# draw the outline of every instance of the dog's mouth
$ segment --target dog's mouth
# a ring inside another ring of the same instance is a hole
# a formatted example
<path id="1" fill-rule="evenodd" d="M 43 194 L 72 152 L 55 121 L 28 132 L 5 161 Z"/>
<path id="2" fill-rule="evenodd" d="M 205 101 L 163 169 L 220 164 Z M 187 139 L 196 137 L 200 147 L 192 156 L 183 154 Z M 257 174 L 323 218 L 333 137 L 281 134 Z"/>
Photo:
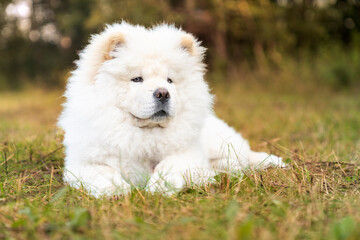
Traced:
<path id="1" fill-rule="evenodd" d="M 169 116 L 168 112 L 165 111 L 165 110 L 161 110 L 157 112 L 151 116 L 151 119 L 154 120 L 161 119 L 165 118 Z"/>
<path id="2" fill-rule="evenodd" d="M 169 117 L 169 113 L 167 111 L 163 110 L 160 110 L 154 113 L 154 114 L 147 118 L 142 118 L 135 115 L 131 113 L 130 113 L 135 119 L 140 120 L 159 120 Z"/>
<path id="3" fill-rule="evenodd" d="M 165 110 L 159 110 L 149 117 L 147 118 L 140 118 L 136 116 L 133 114 L 131 114 L 133 117 L 135 121 L 135 125 L 142 128 L 147 127 L 147 128 L 160 127 L 166 127 L 167 124 L 169 119 L 170 119 L 170 113 Z"/>

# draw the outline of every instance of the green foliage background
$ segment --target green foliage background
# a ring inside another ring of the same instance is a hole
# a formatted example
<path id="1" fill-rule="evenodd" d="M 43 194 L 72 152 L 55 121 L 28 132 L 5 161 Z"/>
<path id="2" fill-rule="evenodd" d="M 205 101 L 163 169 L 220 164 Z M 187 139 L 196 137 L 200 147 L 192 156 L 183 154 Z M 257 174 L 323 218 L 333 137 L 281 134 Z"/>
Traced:
<path id="1" fill-rule="evenodd" d="M 27 0 L 32 14 L 28 17 L 31 26 L 25 31 L 18 27 L 23 18 L 9 16 L 7 10 L 10 4 L 17 4 L 23 0 L 1 0 L 0 7 L 0 89 L 14 89 L 35 84 L 47 86 L 63 86 L 70 70 L 74 67 L 73 62 L 77 57 L 77 52 L 84 47 L 90 34 L 99 32 L 105 24 L 123 20 L 148 26 L 163 22 L 173 23 L 193 33 L 202 40 L 208 49 L 207 61 L 216 81 L 226 81 L 234 70 L 244 72 L 268 71 L 274 75 L 300 63 L 308 62 L 301 71 L 310 73 L 311 81 L 337 88 L 351 88 L 360 86 L 360 0 L 331 0 L 327 1 L 305 0 L 198 0 L 122 0 L 118 1 L 104 0 Z M 57 40 L 50 41 L 43 37 L 42 30 L 49 25 L 54 26 Z M 39 35 L 38 39 L 28 37 L 35 33 Z"/>

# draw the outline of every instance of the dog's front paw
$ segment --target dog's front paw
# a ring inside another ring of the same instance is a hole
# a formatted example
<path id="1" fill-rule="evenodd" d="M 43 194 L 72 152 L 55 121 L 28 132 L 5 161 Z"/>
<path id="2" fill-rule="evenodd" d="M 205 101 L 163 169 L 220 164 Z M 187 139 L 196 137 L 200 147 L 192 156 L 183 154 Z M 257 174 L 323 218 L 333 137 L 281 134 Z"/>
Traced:
<path id="1" fill-rule="evenodd" d="M 102 197 L 123 196 L 124 196 L 130 192 L 131 190 L 131 186 L 128 184 L 115 185 L 111 184 L 112 185 L 97 187 L 89 187 L 88 189 L 88 193 L 93 196 L 97 198 Z"/>
<path id="2" fill-rule="evenodd" d="M 150 178 L 146 188 L 148 192 L 155 193 L 160 193 L 166 195 L 173 195 L 180 191 L 184 186 L 185 184 L 185 180 L 182 174 L 178 173 L 172 174 L 167 174 L 160 172 L 155 172 L 151 178 Z"/>
<path id="3" fill-rule="evenodd" d="M 85 184 L 83 185 L 89 194 L 97 198 L 102 197 L 123 196 L 127 194 L 131 191 L 131 185 L 126 182 L 122 179 L 121 178 L 117 179 L 117 177 L 114 177 L 113 181 L 99 181 L 95 184 Z"/>
<path id="4" fill-rule="evenodd" d="M 104 196 L 125 195 L 131 191 L 131 185 L 126 182 L 121 176 L 120 174 L 115 172 L 111 169 L 101 166 L 95 168 L 92 166 L 86 166 L 81 170 L 85 171 L 75 171 L 78 169 L 66 170 L 64 174 L 64 180 L 69 183 L 69 185 L 78 189 L 83 189 L 89 194 L 97 198 Z"/>

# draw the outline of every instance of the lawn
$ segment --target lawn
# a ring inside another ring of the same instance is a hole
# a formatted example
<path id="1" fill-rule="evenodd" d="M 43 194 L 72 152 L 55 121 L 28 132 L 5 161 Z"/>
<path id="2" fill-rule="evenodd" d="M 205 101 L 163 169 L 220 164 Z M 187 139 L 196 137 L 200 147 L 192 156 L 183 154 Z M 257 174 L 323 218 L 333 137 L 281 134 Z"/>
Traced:
<path id="1" fill-rule="evenodd" d="M 244 178 L 237 174 L 225 174 L 217 176 L 217 182 L 209 186 L 189 188 L 172 197 L 152 195 L 136 188 L 128 196 L 97 199 L 64 185 L 62 178 L 64 152 L 61 144 L 62 132 L 56 128 L 56 119 L 61 109 L 61 91 L 28 90 L 19 92 L 0 93 L 0 239 L 151 239 L 360 239 L 360 98 L 354 93 L 315 89 L 285 91 L 275 87 L 251 87 L 238 83 L 212 84 L 212 92 L 217 95 L 215 112 L 250 140 L 253 149 L 281 155 L 290 165 L 290 169 L 271 169 L 255 172 L 246 172 Z"/>

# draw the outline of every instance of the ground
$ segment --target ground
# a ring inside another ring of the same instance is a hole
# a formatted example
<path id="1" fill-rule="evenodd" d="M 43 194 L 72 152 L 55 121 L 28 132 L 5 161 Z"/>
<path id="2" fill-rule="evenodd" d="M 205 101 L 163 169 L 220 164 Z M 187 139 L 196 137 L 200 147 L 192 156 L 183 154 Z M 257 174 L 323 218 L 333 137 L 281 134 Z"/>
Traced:
<path id="1" fill-rule="evenodd" d="M 140 189 L 134 189 L 129 196 L 97 199 L 64 185 L 61 177 L 63 164 L 62 132 L 55 127 L 57 115 L 61 109 L 61 91 L 30 90 L 0 94 L 0 239 L 86 239 L 90 238 L 101 239 L 360 239 L 360 137 L 360 98 L 355 94 L 348 92 L 336 92 L 319 88 L 285 91 L 278 88 L 252 87 L 230 81 L 226 84 L 212 84 L 212 92 L 217 95 L 215 109 L 216 113 L 250 140 L 251 146 L 256 150 L 281 155 L 290 164 L 290 169 L 272 169 L 256 172 L 246 172 L 242 178 L 240 174 L 218 175 L 216 184 L 203 187 L 190 186 L 176 196 L 168 197 L 149 194 Z"/>

